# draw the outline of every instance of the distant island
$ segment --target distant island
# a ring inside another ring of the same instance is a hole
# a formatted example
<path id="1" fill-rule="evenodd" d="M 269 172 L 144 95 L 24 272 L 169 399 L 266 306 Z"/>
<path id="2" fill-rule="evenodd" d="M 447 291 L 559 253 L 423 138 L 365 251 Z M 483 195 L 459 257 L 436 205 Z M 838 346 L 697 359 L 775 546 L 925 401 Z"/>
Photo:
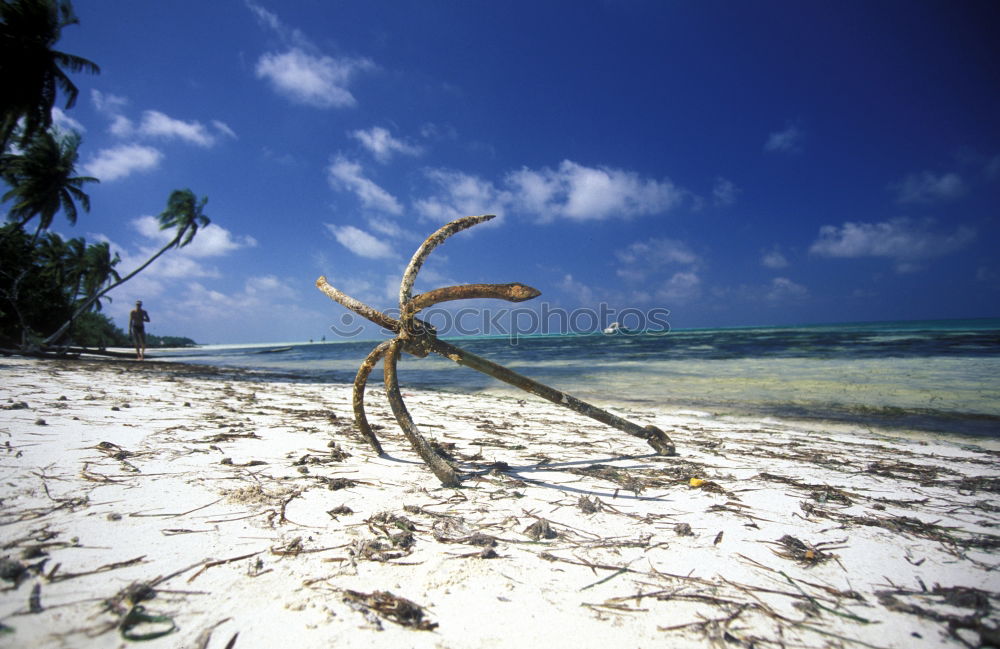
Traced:
<path id="1" fill-rule="evenodd" d="M 199 344 L 192 339 L 180 336 L 158 336 L 147 333 L 147 347 L 151 348 L 174 347 L 194 347 Z"/>
<path id="2" fill-rule="evenodd" d="M 109 318 L 102 313 L 90 312 L 84 314 L 76 320 L 70 334 L 70 339 L 73 345 L 89 348 L 124 347 L 131 347 L 133 343 L 129 335 Z M 166 335 L 155 335 L 147 332 L 146 336 L 147 348 L 184 347 L 193 347 L 199 344 L 189 337 Z"/>

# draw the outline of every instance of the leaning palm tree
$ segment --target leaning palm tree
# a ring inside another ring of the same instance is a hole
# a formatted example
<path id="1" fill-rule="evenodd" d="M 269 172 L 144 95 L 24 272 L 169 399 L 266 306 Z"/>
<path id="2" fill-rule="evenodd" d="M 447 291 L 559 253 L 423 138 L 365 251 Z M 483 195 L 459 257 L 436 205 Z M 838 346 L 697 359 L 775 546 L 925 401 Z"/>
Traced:
<path id="1" fill-rule="evenodd" d="M 63 134 L 50 129 L 34 136 L 25 150 L 18 154 L 6 154 L 2 156 L 3 177 L 11 189 L 3 195 L 2 200 L 13 202 L 8 214 L 8 219 L 23 227 L 36 216 L 40 218 L 35 234 L 36 240 L 40 232 L 49 228 L 55 216 L 61 209 L 70 223 L 75 224 L 78 214 L 77 202 L 84 211 L 90 211 L 90 198 L 81 188 L 85 183 L 100 182 L 97 178 L 75 175 L 75 167 L 79 157 L 80 135 L 74 132 Z"/>
<path id="2" fill-rule="evenodd" d="M 69 109 L 75 104 L 79 91 L 64 71 L 99 73 L 99 66 L 84 58 L 54 50 L 64 27 L 79 24 L 69 0 L 3 0 L 0 4 L 0 86 L 3 90 L 4 99 L 0 111 L 0 151 L 6 151 L 22 119 L 20 141 L 23 146 L 36 134 L 49 128 L 52 122 L 51 113 L 56 101 L 57 91 L 61 90 L 66 96 L 65 108 Z"/>
<path id="3" fill-rule="evenodd" d="M 51 345 L 60 340 L 67 332 L 76 318 L 91 308 L 93 304 L 106 294 L 129 280 L 142 271 L 170 249 L 184 247 L 190 243 L 200 228 L 209 225 L 210 219 L 203 212 L 208 197 L 199 198 L 189 189 L 173 191 L 168 199 L 167 208 L 158 217 L 161 230 L 175 229 L 175 236 L 144 263 L 127 275 L 108 285 L 84 300 L 69 320 L 42 342 L 46 345 Z"/>

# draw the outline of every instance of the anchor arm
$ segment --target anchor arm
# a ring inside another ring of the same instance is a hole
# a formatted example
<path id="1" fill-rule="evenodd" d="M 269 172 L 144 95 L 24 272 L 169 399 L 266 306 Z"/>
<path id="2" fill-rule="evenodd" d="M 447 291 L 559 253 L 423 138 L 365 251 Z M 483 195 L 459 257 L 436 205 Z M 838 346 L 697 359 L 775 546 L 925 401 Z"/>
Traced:
<path id="1" fill-rule="evenodd" d="M 356 425 L 376 454 L 381 456 L 384 452 L 379 442 L 367 419 L 364 407 L 364 394 L 368 378 L 374 367 L 384 355 L 390 345 L 390 341 L 383 341 L 372 350 L 360 366 L 354 382 L 352 402 Z"/>
<path id="2" fill-rule="evenodd" d="M 486 221 L 493 219 L 495 215 L 488 214 L 479 216 L 470 216 L 454 220 L 444 225 L 427 238 L 414 254 L 403 274 L 400 285 L 399 300 L 400 312 L 404 310 L 411 297 L 412 289 L 416 276 L 427 257 L 434 249 L 452 235 Z"/>
<path id="3" fill-rule="evenodd" d="M 431 448 L 428 443 L 419 432 L 402 399 L 399 388 L 396 368 L 398 357 L 403 345 L 402 341 L 397 338 L 390 340 L 383 362 L 385 385 L 387 396 L 396 419 L 413 448 L 441 482 L 443 486 L 450 487 L 459 486 L 460 482 L 453 468 Z"/>
<path id="4" fill-rule="evenodd" d="M 400 322 L 342 292 L 329 284 L 325 276 L 320 276 L 315 283 L 317 288 L 333 300 L 383 328 L 397 333 L 401 328 Z"/>
<path id="5" fill-rule="evenodd" d="M 415 314 L 421 310 L 442 302 L 464 299 L 486 298 L 493 299 L 501 299 L 512 302 L 522 302 L 541 295 L 541 291 L 529 286 L 519 283 L 509 283 L 505 284 L 471 284 L 445 287 L 432 290 L 413 297 L 407 304 L 408 313 Z"/>

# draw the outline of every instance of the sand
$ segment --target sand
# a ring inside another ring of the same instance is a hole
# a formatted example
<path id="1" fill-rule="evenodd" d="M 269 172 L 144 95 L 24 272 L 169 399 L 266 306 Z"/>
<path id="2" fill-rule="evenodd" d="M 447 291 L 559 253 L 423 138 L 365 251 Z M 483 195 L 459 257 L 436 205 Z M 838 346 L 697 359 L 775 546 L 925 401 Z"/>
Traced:
<path id="1" fill-rule="evenodd" d="M 1000 598 L 1000 453 L 980 447 L 899 437 L 868 430 L 827 430 L 779 420 L 739 421 L 697 412 L 618 409 L 618 415 L 667 430 L 679 449 L 676 457 L 654 456 L 642 442 L 531 396 L 517 398 L 403 391 L 415 421 L 468 472 L 461 489 L 443 488 L 406 444 L 379 389 L 370 389 L 366 403 L 388 455 L 374 457 L 352 424 L 350 387 L 155 362 L 47 361 L 6 358 L 0 366 L 0 647 L 88 648 L 129 646 L 207 648 L 395 646 L 424 648 L 561 647 L 952 647 L 997 646 Z"/>

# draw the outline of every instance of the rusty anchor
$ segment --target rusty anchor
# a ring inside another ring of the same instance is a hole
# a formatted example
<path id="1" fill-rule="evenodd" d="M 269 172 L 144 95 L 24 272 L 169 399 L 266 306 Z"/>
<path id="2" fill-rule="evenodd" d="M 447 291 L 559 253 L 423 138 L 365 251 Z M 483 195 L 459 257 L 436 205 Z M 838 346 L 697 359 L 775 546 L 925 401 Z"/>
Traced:
<path id="1" fill-rule="evenodd" d="M 675 455 L 675 447 L 665 432 L 652 425 L 641 426 L 525 376 L 438 338 L 433 327 L 416 317 L 418 312 L 441 302 L 473 298 L 492 298 L 518 302 L 540 296 L 540 291 L 520 283 L 500 284 L 473 284 L 444 287 L 413 296 L 412 289 L 418 272 L 430 253 L 452 235 L 494 218 L 495 214 L 460 218 L 447 223 L 427 238 L 414 254 L 402 276 L 399 293 L 400 318 L 394 318 L 339 291 L 320 276 L 315 284 L 328 297 L 381 327 L 397 334 L 392 339 L 381 342 L 369 353 L 360 366 L 353 385 L 353 407 L 356 425 L 376 454 L 384 455 L 381 444 L 368 422 L 364 406 L 364 394 L 369 376 L 379 360 L 383 360 L 385 388 L 393 414 L 411 445 L 444 486 L 458 486 L 460 482 L 456 469 L 437 453 L 420 433 L 408 411 L 400 393 L 396 368 L 401 351 L 422 358 L 433 352 L 462 365 L 476 370 L 646 441 L 660 455 Z"/>

